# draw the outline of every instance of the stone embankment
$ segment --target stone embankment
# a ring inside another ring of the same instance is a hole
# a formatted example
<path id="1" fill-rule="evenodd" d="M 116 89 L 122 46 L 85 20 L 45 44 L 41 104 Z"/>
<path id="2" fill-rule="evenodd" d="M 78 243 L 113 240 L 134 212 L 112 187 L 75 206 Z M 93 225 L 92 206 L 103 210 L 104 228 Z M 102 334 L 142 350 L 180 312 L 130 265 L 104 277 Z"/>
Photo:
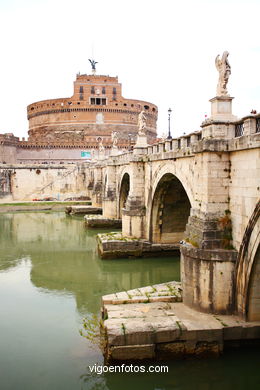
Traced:
<path id="1" fill-rule="evenodd" d="M 104 351 L 105 358 L 108 362 L 115 361 L 151 359 L 168 359 L 189 356 L 204 356 L 221 354 L 226 345 L 234 345 L 246 343 L 260 338 L 260 322 L 247 322 L 235 316 L 206 314 L 193 310 L 182 303 L 182 290 L 179 282 L 170 282 L 103 296 L 102 300 L 104 325 L 106 337 L 106 347 Z"/>
<path id="2" fill-rule="evenodd" d="M 44 202 L 40 201 L 36 201 L 34 202 L 18 202 L 0 203 L 0 213 L 12 212 L 21 211 L 65 211 L 66 208 L 71 206 L 72 205 L 82 204 L 82 200 L 81 202 L 70 201 L 63 202 L 49 201 Z M 91 202 L 86 202 L 87 205 Z"/>

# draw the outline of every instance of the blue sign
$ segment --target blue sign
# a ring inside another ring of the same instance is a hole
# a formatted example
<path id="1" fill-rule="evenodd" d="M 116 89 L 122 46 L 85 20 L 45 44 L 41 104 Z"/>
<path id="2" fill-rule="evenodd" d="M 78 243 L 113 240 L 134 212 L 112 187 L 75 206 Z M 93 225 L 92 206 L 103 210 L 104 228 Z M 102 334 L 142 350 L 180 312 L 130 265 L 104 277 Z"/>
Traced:
<path id="1" fill-rule="evenodd" d="M 91 152 L 85 151 L 81 151 L 81 158 L 90 159 L 91 159 Z"/>

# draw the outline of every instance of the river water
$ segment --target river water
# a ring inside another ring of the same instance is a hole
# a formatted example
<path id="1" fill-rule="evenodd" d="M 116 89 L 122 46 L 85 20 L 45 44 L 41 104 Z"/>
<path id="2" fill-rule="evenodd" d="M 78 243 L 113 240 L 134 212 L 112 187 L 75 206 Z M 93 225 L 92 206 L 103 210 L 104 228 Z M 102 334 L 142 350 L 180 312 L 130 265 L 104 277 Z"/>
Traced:
<path id="1" fill-rule="evenodd" d="M 249 350 L 227 351 L 221 358 L 202 360 L 191 359 L 179 361 L 154 363 L 154 365 L 163 364 L 168 366 L 169 373 L 107 373 L 100 375 L 90 373 L 89 366 L 102 365 L 103 357 L 97 346 L 81 336 L 79 332 L 82 328 L 83 318 L 89 318 L 99 313 L 101 295 L 171 280 L 179 280 L 179 258 L 160 258 L 109 260 L 101 261 L 96 254 L 95 230 L 84 230 L 82 219 L 66 217 L 64 213 L 38 212 L 0 214 L 0 390 L 31 390 L 71 390 L 78 389 L 101 390 L 167 390 L 174 389 L 178 390 L 253 389 L 260 388 L 259 356 L 257 349 Z"/>

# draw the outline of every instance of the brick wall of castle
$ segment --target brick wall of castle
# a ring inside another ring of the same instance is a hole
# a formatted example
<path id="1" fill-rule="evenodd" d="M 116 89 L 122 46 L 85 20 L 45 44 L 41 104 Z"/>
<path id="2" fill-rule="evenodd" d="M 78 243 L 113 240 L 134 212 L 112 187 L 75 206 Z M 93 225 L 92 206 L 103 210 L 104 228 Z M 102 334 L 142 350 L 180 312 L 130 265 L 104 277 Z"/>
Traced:
<path id="1" fill-rule="evenodd" d="M 121 91 L 122 89 L 117 77 L 90 75 L 78 75 L 74 84 L 74 95 L 70 98 L 45 100 L 31 104 L 27 108 L 27 113 L 29 121 L 29 144 L 45 145 L 50 144 L 59 146 L 66 145 L 75 145 L 91 147 L 97 146 L 97 138 L 102 137 L 102 142 L 105 147 L 111 145 L 111 133 L 116 131 L 118 136 L 118 146 L 122 148 L 129 146 L 130 139 L 135 137 L 138 131 L 138 116 L 141 111 L 145 111 L 147 120 L 147 128 L 148 142 L 152 142 L 156 137 L 157 107 L 153 104 L 143 101 L 123 98 Z"/>

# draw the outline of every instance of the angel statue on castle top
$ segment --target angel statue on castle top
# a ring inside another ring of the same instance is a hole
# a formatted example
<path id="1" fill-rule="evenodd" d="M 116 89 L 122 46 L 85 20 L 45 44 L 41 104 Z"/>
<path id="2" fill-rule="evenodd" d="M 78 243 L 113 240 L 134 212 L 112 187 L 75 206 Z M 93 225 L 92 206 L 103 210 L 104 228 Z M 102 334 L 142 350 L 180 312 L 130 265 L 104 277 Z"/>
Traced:
<path id="1" fill-rule="evenodd" d="M 91 64 L 92 69 L 92 73 L 95 74 L 96 72 L 96 64 L 99 62 L 97 62 L 93 59 L 94 60 L 89 59 L 89 61 Z"/>

